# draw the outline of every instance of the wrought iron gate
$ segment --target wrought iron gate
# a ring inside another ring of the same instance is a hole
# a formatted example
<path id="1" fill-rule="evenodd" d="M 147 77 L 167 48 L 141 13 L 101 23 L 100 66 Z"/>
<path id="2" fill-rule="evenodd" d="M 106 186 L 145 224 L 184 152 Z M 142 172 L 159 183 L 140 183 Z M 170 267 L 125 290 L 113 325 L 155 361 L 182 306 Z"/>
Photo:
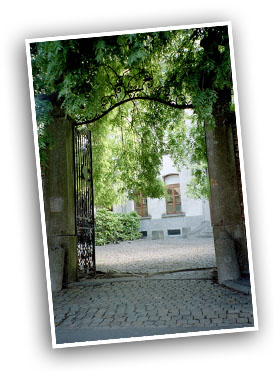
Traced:
<path id="1" fill-rule="evenodd" d="M 92 174 L 92 152 L 91 133 L 85 126 L 76 126 L 74 129 L 74 150 L 75 194 L 76 223 L 77 237 L 78 270 L 78 274 L 92 273 L 96 274 L 95 255 L 95 238 L 94 215 L 93 179 Z"/>

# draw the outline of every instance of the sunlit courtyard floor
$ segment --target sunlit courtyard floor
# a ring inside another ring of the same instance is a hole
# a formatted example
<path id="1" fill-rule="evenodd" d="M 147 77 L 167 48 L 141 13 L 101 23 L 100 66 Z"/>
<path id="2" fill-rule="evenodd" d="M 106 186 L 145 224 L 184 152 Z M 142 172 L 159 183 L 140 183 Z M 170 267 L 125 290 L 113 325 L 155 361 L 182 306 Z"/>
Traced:
<path id="1" fill-rule="evenodd" d="M 142 273 L 152 274 L 160 272 L 168 272 L 172 271 L 190 269 L 209 268 L 216 267 L 216 264 L 213 239 L 209 238 L 197 239 L 184 239 L 175 237 L 156 240 L 151 240 L 143 239 L 132 241 L 121 242 L 118 244 L 112 244 L 96 247 L 96 263 L 97 271 L 107 272 Z"/>

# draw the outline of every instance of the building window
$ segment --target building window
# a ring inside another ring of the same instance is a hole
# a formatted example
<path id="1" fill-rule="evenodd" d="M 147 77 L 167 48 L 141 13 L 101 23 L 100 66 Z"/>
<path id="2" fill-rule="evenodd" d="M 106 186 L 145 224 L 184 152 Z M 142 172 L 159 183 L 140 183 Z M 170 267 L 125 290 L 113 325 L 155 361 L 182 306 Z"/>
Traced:
<path id="1" fill-rule="evenodd" d="M 140 215 L 142 217 L 148 217 L 148 211 L 147 202 L 147 198 L 143 198 L 141 193 L 140 196 L 137 201 L 136 199 L 134 202 L 134 208 L 138 215 Z"/>
<path id="2" fill-rule="evenodd" d="M 167 195 L 166 202 L 166 213 L 169 214 L 180 214 L 181 212 L 181 196 L 179 180 L 179 176 L 175 174 L 173 174 L 165 177 L 165 182 L 167 189 L 168 197 Z"/>
<path id="3" fill-rule="evenodd" d="M 180 185 L 178 184 L 175 184 L 171 185 L 167 185 L 167 189 L 168 195 L 166 201 L 166 206 L 167 214 L 172 214 L 181 213 L 181 204 Z"/>
<path id="4" fill-rule="evenodd" d="M 179 229 L 173 229 L 171 230 L 167 230 L 169 236 L 170 235 L 181 235 L 181 230 Z"/>

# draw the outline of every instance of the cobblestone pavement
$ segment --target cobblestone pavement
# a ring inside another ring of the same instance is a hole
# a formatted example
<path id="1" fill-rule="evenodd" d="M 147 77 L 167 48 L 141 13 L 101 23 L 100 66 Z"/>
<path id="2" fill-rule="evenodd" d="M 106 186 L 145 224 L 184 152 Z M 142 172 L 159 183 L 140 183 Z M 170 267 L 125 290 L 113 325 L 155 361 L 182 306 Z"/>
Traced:
<path id="1" fill-rule="evenodd" d="M 87 331 L 100 336 L 107 330 L 107 335 L 120 330 L 132 332 L 138 330 L 146 331 L 155 329 L 155 334 L 160 334 L 160 329 L 172 329 L 174 333 L 187 332 L 195 327 L 199 331 L 203 330 L 248 327 L 253 326 L 253 317 L 251 296 L 219 285 L 214 279 L 214 272 L 215 260 L 213 242 L 209 239 L 200 242 L 187 240 L 182 243 L 182 239 L 170 239 L 167 246 L 165 240 L 151 241 L 143 240 L 129 243 L 125 242 L 118 245 L 110 245 L 97 249 L 97 269 L 105 272 L 109 271 L 138 273 L 130 276 L 123 275 L 105 278 L 84 279 L 78 283 L 74 283 L 68 288 L 53 294 L 54 316 L 57 335 L 71 331 L 80 332 Z M 147 275 L 137 275 L 145 272 Z"/>
<path id="2" fill-rule="evenodd" d="M 143 239 L 130 242 L 122 242 L 118 244 L 112 244 L 96 247 L 96 265 L 98 271 L 106 272 L 111 271 L 137 273 L 152 273 L 166 271 L 194 268 L 202 268 L 215 267 L 216 264 L 213 239 L 185 239 L 175 237 L 166 239 L 152 240 L 147 240 Z"/>
<path id="3" fill-rule="evenodd" d="M 251 297 L 221 286 L 210 280 L 184 279 L 140 279 L 116 281 L 112 279 L 99 281 L 95 279 L 57 293 L 53 296 L 55 320 L 56 327 L 65 328 L 118 327 L 174 327 L 179 326 L 190 327 L 194 325 L 202 328 L 206 326 L 216 326 L 224 327 L 234 324 L 240 327 L 253 325 Z"/>

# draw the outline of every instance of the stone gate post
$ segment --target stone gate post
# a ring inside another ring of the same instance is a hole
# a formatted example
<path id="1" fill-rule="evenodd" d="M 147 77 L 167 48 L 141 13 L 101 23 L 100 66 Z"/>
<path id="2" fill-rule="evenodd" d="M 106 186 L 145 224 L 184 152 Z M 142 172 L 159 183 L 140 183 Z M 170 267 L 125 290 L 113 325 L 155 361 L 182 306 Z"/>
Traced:
<path id="1" fill-rule="evenodd" d="M 241 275 L 249 272 L 248 265 L 247 245 L 246 240 L 245 227 L 242 218 L 242 213 L 236 173 L 235 157 L 232 126 L 225 123 L 218 122 L 216 126 L 212 129 L 206 126 L 206 137 L 208 164 L 211 194 L 211 217 L 214 235 L 215 250 L 219 284 L 229 280 L 234 280 L 239 279 Z"/>
<path id="2" fill-rule="evenodd" d="M 48 247 L 52 291 L 59 290 L 68 283 L 76 280 L 77 276 L 77 246 L 75 222 L 74 181 L 73 136 L 73 127 L 72 120 L 66 116 L 59 106 L 55 103 L 52 115 L 53 119 L 47 128 L 50 136 L 54 142 L 53 146 L 47 153 L 48 159 L 43 182 L 44 201 Z"/>

